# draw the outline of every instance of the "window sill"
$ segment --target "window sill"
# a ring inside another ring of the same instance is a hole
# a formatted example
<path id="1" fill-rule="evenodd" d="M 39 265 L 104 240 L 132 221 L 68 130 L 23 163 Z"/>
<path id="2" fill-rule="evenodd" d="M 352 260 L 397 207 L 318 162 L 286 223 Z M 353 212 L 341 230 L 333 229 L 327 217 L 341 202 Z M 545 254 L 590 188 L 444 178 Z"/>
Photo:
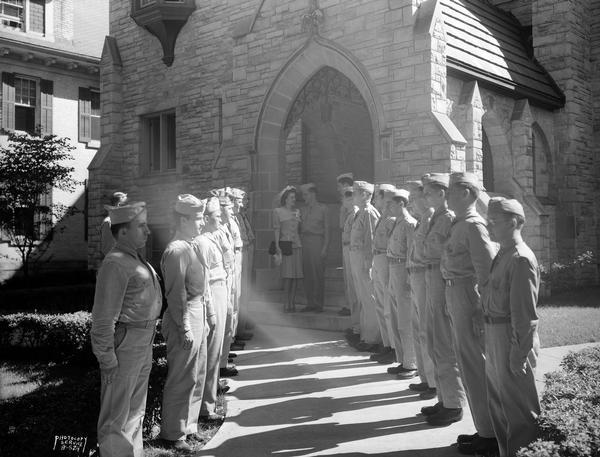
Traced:
<path id="1" fill-rule="evenodd" d="M 83 143 L 85 143 L 87 147 L 87 148 L 94 149 L 99 149 L 101 146 L 101 142 L 98 140 L 90 140 L 88 141 L 83 141 Z"/>

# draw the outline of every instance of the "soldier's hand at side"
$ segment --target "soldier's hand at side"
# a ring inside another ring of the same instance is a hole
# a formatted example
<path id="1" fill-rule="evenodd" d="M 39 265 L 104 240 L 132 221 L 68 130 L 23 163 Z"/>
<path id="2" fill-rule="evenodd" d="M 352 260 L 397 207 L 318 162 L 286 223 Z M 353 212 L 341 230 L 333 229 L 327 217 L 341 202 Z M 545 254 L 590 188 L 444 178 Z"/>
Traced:
<path id="1" fill-rule="evenodd" d="M 474 312 L 472 316 L 472 324 L 473 332 L 476 337 L 481 337 L 484 333 L 484 325 L 483 314 L 482 312 L 478 310 L 478 311 Z"/>
<path id="2" fill-rule="evenodd" d="M 208 316 L 207 321 L 210 329 L 214 329 L 216 325 L 216 315 L 210 315 L 212 316 Z"/>
<path id="3" fill-rule="evenodd" d="M 101 381 L 102 383 L 111 384 L 114 380 L 118 371 L 118 365 L 112 368 L 104 369 L 101 368 Z"/>
<path id="4" fill-rule="evenodd" d="M 510 368 L 513 375 L 518 376 L 524 376 L 527 370 L 526 361 L 523 361 L 522 358 L 515 349 L 511 348 L 509 358 Z"/>
<path id="5" fill-rule="evenodd" d="M 182 345 L 183 349 L 188 350 L 190 350 L 192 346 L 194 341 L 192 333 L 190 330 L 185 330 L 182 336 Z"/>

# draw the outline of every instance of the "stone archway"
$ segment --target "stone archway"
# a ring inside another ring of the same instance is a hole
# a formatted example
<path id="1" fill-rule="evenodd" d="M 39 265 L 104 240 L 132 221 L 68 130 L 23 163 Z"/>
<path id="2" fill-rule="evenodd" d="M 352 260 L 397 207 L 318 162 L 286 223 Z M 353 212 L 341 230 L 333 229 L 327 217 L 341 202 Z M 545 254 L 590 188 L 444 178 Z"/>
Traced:
<path id="1" fill-rule="evenodd" d="M 275 285 L 273 272 L 261 271 L 271 267 L 266 251 L 272 235 L 271 219 L 274 197 L 287 182 L 285 153 L 288 136 L 295 123 L 290 123 L 295 103 L 301 92 L 312 78 L 325 68 L 334 70 L 347 79 L 364 103 L 371 126 L 373 163 L 376 157 L 380 157 L 380 135 L 385 126 L 382 105 L 377 96 L 372 82 L 368 76 L 366 69 L 347 51 L 335 44 L 319 37 L 313 37 L 289 59 L 278 74 L 266 96 L 260 111 L 255 133 L 255 147 L 257 163 L 253 180 L 254 213 L 256 222 L 257 240 L 256 266 L 258 287 L 269 287 Z"/>

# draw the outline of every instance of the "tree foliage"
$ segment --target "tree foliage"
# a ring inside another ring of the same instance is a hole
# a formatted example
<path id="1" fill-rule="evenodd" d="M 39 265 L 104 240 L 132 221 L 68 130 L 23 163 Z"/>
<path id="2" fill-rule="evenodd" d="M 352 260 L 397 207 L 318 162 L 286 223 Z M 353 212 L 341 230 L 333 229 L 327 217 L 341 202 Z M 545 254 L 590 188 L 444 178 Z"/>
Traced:
<path id="1" fill-rule="evenodd" d="M 21 258 L 24 274 L 28 275 L 30 264 L 40 258 L 50 245 L 54 229 L 53 222 L 75 212 L 75 208 L 70 208 L 58 203 L 46 202 L 43 196 L 55 189 L 68 192 L 73 192 L 78 183 L 72 176 L 74 168 L 68 164 L 73 158 L 71 151 L 75 148 L 69 144 L 69 138 L 61 138 L 55 135 L 26 134 L 10 132 L 1 132 L 8 135 L 7 147 L 0 147 L 0 227 L 4 238 L 17 248 Z"/>

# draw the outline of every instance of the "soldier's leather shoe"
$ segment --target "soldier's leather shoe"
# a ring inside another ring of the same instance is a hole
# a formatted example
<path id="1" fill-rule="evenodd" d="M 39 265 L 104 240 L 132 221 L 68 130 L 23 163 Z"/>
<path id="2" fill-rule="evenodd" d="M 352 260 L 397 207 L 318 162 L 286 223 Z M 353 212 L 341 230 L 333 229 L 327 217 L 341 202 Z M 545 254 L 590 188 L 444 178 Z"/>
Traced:
<path id="1" fill-rule="evenodd" d="M 418 392 L 423 392 L 428 390 L 429 389 L 429 385 L 426 383 L 423 382 L 419 383 L 412 383 L 408 385 L 409 389 Z"/>
<path id="2" fill-rule="evenodd" d="M 475 433 L 470 435 L 468 434 L 459 434 L 456 441 L 459 444 L 465 443 L 469 443 L 479 437 L 479 433 Z"/>
<path id="3" fill-rule="evenodd" d="M 396 378 L 399 379 L 405 380 L 407 379 L 411 379 L 417 376 L 417 370 L 415 369 L 410 369 L 402 367 L 400 371 L 397 373 Z"/>
<path id="4" fill-rule="evenodd" d="M 438 412 L 443 408 L 443 406 L 441 402 L 437 402 L 435 405 L 431 406 L 422 407 L 421 409 L 421 413 L 426 416 L 430 416 L 437 413 Z"/>
<path id="5" fill-rule="evenodd" d="M 389 352 L 384 354 L 377 359 L 377 363 L 385 365 L 390 364 L 396 362 L 396 356 L 393 350 Z"/>
<path id="6" fill-rule="evenodd" d="M 240 334 L 239 333 L 236 337 L 236 340 L 245 341 L 252 339 L 254 335 L 250 332 L 244 332 Z"/>
<path id="7" fill-rule="evenodd" d="M 234 366 L 232 367 L 219 368 L 219 376 L 224 377 L 228 377 L 237 376 L 238 374 L 238 370 Z"/>
<path id="8" fill-rule="evenodd" d="M 392 348 L 390 347 L 383 347 L 381 351 L 371 355 L 370 358 L 371 361 L 377 361 L 381 358 L 385 356 L 390 352 L 392 351 Z"/>
<path id="9" fill-rule="evenodd" d="M 230 349 L 231 350 L 237 351 L 244 350 L 245 346 L 244 344 L 235 343 L 235 342 L 231 344 Z"/>
<path id="10" fill-rule="evenodd" d="M 429 389 L 419 394 L 420 399 L 425 400 L 431 399 L 436 397 L 437 396 L 437 392 L 436 388 L 429 388 Z"/>
<path id="11" fill-rule="evenodd" d="M 230 386 L 227 385 L 223 386 L 219 385 L 217 389 L 217 392 L 218 396 L 220 394 L 224 395 L 225 394 L 230 390 Z"/>
<path id="12" fill-rule="evenodd" d="M 448 408 L 442 407 L 437 413 L 428 416 L 426 420 L 430 425 L 439 426 L 444 426 L 462 420 L 463 416 L 463 412 L 462 408 Z"/>
<path id="13" fill-rule="evenodd" d="M 403 367 L 401 362 L 398 366 L 394 367 L 390 367 L 387 369 L 387 373 L 389 374 L 393 374 L 395 375 L 399 373 L 402 369 Z"/>

